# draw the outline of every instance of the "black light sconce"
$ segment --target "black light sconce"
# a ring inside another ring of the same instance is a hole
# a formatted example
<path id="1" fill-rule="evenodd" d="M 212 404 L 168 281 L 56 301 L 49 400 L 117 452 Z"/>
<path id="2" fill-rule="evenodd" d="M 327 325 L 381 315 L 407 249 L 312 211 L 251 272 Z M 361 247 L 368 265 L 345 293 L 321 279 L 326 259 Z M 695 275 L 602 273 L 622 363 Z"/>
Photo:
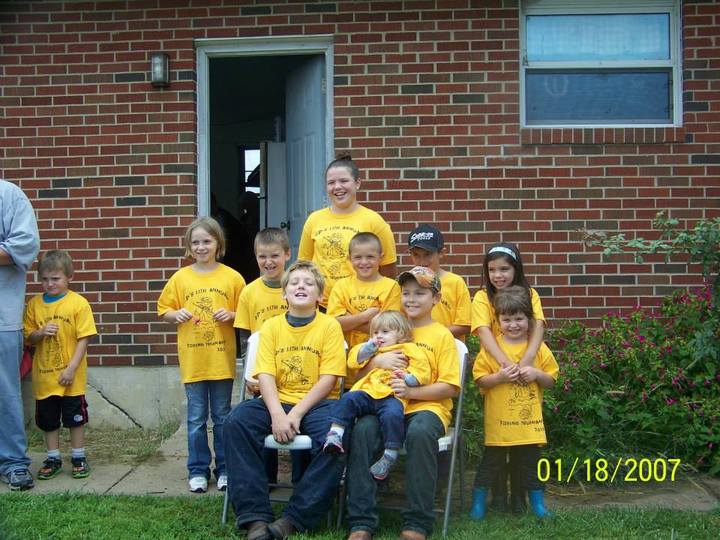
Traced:
<path id="1" fill-rule="evenodd" d="M 160 88 L 169 86 L 170 79 L 169 78 L 169 55 L 165 53 L 155 53 L 151 55 L 151 86 Z"/>

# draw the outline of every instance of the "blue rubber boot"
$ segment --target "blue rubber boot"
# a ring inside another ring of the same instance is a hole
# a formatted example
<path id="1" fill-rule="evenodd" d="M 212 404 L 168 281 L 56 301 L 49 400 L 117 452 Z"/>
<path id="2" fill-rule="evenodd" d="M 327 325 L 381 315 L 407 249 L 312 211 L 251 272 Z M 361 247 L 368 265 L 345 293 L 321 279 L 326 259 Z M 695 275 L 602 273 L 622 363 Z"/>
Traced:
<path id="1" fill-rule="evenodd" d="M 528 497 L 530 506 L 533 513 L 539 518 L 550 518 L 554 517 L 554 514 L 548 510 L 546 508 L 544 504 L 544 490 L 540 489 L 541 490 L 534 490 L 528 491 Z"/>
<path id="2" fill-rule="evenodd" d="M 473 490 L 471 511 L 469 515 L 472 520 L 481 520 L 485 518 L 487 507 L 486 509 L 487 488 L 475 488 Z"/>

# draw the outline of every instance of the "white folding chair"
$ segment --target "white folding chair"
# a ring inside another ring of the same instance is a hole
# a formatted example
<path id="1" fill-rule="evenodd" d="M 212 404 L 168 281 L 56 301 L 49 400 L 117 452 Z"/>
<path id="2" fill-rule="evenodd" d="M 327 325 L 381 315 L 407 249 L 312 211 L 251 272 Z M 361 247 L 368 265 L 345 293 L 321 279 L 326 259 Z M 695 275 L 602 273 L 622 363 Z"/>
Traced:
<path id="1" fill-rule="evenodd" d="M 259 332 L 255 332 L 249 337 L 246 352 L 243 378 L 241 382 L 240 396 L 244 399 L 247 383 L 257 384 L 257 380 L 252 377 L 258 350 L 260 338 Z M 306 435 L 297 435 L 290 443 L 278 443 L 270 433 L 264 440 L 264 447 L 270 449 L 295 450 L 308 450 L 312 448 L 312 441 L 310 437 Z M 273 496 L 272 490 L 282 488 L 291 488 L 291 485 L 283 483 L 274 483 L 269 484 L 270 490 L 270 502 L 286 502 L 287 497 Z M 229 489 L 225 489 L 222 518 L 222 525 L 226 524 L 229 505 Z"/>
<path id="2" fill-rule="evenodd" d="M 468 349 L 464 342 L 457 339 L 455 341 L 460 374 L 460 389 L 454 413 L 454 422 L 448 429 L 447 434 L 437 440 L 440 454 L 449 454 L 450 458 L 448 480 L 446 488 L 444 507 L 435 511 L 444 515 L 442 532 L 443 538 L 447 537 L 451 508 L 455 471 L 455 465 L 459 455 L 460 504 L 461 512 L 464 505 L 464 443 L 462 433 L 462 421 L 465 379 L 468 363 Z M 377 504 L 381 507 L 400 510 L 399 506 Z M 342 523 L 342 514 L 337 519 L 337 527 L 340 528 Z M 405 447 L 400 450 L 400 455 L 406 455 Z"/>

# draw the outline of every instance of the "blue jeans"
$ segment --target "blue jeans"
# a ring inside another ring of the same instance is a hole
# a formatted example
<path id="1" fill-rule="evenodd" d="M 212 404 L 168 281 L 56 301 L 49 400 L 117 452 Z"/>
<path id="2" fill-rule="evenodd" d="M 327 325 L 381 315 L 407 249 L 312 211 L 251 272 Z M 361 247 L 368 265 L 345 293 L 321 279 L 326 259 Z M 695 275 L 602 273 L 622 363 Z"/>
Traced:
<path id="1" fill-rule="evenodd" d="M 187 465 L 190 478 L 198 476 L 210 477 L 210 467 L 212 460 L 212 455 L 208 444 L 207 425 L 208 413 L 210 413 L 213 423 L 213 444 L 215 455 L 215 477 L 225 473 L 225 465 L 223 435 L 224 422 L 230 411 L 231 398 L 233 382 L 232 378 L 223 380 L 200 381 L 185 384 L 188 408 L 187 420 L 188 450 L 188 458 Z"/>
<path id="2" fill-rule="evenodd" d="M 403 519 L 402 529 L 415 531 L 429 536 L 432 531 L 435 515 L 433 509 L 437 479 L 438 459 L 438 439 L 445 434 L 444 426 L 438 416 L 428 411 L 421 411 L 405 416 L 406 430 L 406 475 L 405 479 L 407 506 L 401 512 Z M 369 470 L 370 466 L 381 454 L 383 450 L 379 420 L 373 416 L 364 416 L 358 420 L 352 432 L 351 443 L 347 471 L 347 501 L 348 521 L 351 531 L 364 530 L 375 533 L 379 526 L 379 516 L 377 508 L 377 485 Z"/>
<path id="3" fill-rule="evenodd" d="M 23 405 L 20 386 L 19 366 L 22 354 L 22 331 L 0 331 L 0 412 L 0 466 L 0 473 L 7 474 L 18 468 L 27 468 L 30 464 L 30 459 L 26 456 L 27 444 L 24 426 Z"/>
<path id="4" fill-rule="evenodd" d="M 264 439 L 271 431 L 271 416 L 261 397 L 239 403 L 232 411 L 224 424 L 225 453 L 228 463 L 228 492 L 236 514 L 238 527 L 257 521 L 272 522 L 274 517 L 269 499 L 268 481 L 263 462 Z M 331 505 L 343 472 L 344 460 L 336 454 L 326 454 L 321 452 L 330 424 L 329 417 L 330 401 L 324 400 L 311 409 L 302 419 L 300 432 L 312 439 L 312 460 L 297 484 L 283 514 L 299 532 L 303 532 L 314 527 L 325 516 Z M 285 412 L 291 411 L 291 405 L 283 404 Z"/>
<path id="5" fill-rule="evenodd" d="M 343 394 L 341 398 L 332 405 L 330 418 L 331 422 L 338 424 L 346 428 L 351 428 L 357 418 L 370 414 L 376 415 L 379 420 L 384 441 L 384 449 L 401 449 L 405 439 L 404 408 L 401 401 L 392 395 L 377 400 L 363 391 L 350 391 Z"/>

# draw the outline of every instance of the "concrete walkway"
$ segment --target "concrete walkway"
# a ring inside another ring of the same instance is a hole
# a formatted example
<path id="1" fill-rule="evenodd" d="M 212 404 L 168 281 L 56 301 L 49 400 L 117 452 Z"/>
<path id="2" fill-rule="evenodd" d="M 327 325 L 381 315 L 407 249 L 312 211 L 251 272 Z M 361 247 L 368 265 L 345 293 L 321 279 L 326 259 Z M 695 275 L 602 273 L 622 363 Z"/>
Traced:
<path id="1" fill-rule="evenodd" d="M 187 443 L 185 423 L 183 422 L 177 432 L 163 442 L 159 450 L 159 456 L 153 457 L 138 465 L 105 463 L 93 462 L 90 455 L 91 475 L 84 479 L 72 479 L 69 457 L 63 456 L 63 471 L 57 476 L 49 480 L 37 480 L 37 472 L 46 456 L 42 451 L 29 454 L 32 460 L 31 470 L 35 479 L 35 488 L 26 493 L 39 494 L 64 492 L 79 493 L 143 495 L 178 495 L 199 496 L 188 491 L 186 462 L 187 458 Z M 219 494 L 212 478 L 208 491 L 208 495 Z"/>

